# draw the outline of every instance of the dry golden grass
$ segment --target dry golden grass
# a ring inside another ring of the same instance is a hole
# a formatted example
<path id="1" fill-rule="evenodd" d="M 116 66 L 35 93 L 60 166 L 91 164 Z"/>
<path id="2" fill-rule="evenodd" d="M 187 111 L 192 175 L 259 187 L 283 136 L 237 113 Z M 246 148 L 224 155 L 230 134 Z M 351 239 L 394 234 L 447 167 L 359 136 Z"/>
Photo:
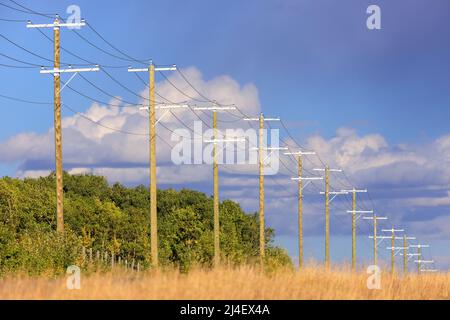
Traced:
<path id="1" fill-rule="evenodd" d="M 81 277 L 81 290 L 67 290 L 65 277 L 54 279 L 44 277 L 8 276 L 0 280 L 0 299 L 195 299 L 266 299 L 270 300 L 285 299 L 449 299 L 450 274 L 446 273 L 392 277 L 386 273 L 382 275 L 382 290 L 368 290 L 366 284 L 368 275 L 362 272 L 354 275 L 347 271 L 338 269 L 328 272 L 319 267 L 308 267 L 300 272 L 286 270 L 270 273 L 264 273 L 252 267 L 244 266 L 237 268 L 224 268 L 207 271 L 199 269 L 192 270 L 189 274 L 182 274 L 173 270 L 141 272 L 140 273 L 122 270 L 106 273 L 94 273 Z"/>

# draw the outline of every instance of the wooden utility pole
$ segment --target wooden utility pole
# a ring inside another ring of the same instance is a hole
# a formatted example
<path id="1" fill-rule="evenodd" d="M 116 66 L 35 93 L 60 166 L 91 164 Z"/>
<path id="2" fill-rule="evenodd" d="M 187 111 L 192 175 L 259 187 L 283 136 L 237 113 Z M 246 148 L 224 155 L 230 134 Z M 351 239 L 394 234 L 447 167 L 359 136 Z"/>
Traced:
<path id="1" fill-rule="evenodd" d="M 403 237 L 403 274 L 407 274 L 408 257 L 407 254 L 408 249 L 407 238 L 405 234 Z"/>
<path id="2" fill-rule="evenodd" d="M 330 267 L 330 258 L 329 241 L 330 237 L 329 232 L 330 234 L 329 221 L 329 172 L 329 168 L 328 165 L 325 169 L 325 266 L 328 270 Z"/>
<path id="3" fill-rule="evenodd" d="M 213 198 L 214 223 L 214 264 L 216 268 L 220 263 L 220 234 L 219 211 L 219 197 L 218 174 L 217 147 L 217 143 L 214 143 L 213 148 L 213 189 L 214 193 Z M 217 128 L 217 111 L 213 111 L 213 139 L 218 139 Z"/>
<path id="4" fill-rule="evenodd" d="M 55 153 L 56 175 L 57 212 L 57 232 L 64 232 L 63 202 L 63 179 L 62 156 L 62 143 L 61 120 L 61 103 L 60 90 L 61 86 L 60 81 L 60 74 L 55 72 L 54 77 L 54 127 Z M 54 69 L 60 69 L 60 28 L 54 28 Z M 55 19 L 54 23 L 59 23 L 58 19 Z"/>
<path id="5" fill-rule="evenodd" d="M 395 233 L 393 230 L 392 234 L 391 241 L 392 250 L 391 248 L 391 272 L 393 276 L 395 273 L 395 239 Z"/>
<path id="6" fill-rule="evenodd" d="M 264 121 L 280 121 L 280 118 L 265 118 L 262 112 L 258 118 L 244 118 L 244 120 L 249 121 L 259 121 L 259 132 L 258 147 L 253 149 L 258 149 L 259 177 L 259 238 L 260 258 L 260 262 L 262 266 L 264 264 L 265 254 L 265 227 L 264 194 L 264 171 L 265 151 L 268 150 L 285 150 L 288 148 L 281 148 L 275 147 L 267 148 L 264 139 Z"/>
<path id="7" fill-rule="evenodd" d="M 374 212 L 371 210 L 357 210 L 357 193 L 367 193 L 367 190 L 359 190 L 354 188 L 350 190 L 342 190 L 342 191 L 350 193 L 352 193 L 352 210 L 347 211 L 347 212 L 352 214 L 352 271 L 355 272 L 356 270 L 356 223 L 358 219 L 357 214 L 372 213 Z"/>
<path id="8" fill-rule="evenodd" d="M 219 204 L 219 180 L 218 161 L 218 157 L 219 151 L 217 145 L 218 143 L 231 142 L 235 142 L 242 141 L 242 139 L 219 139 L 218 129 L 217 122 L 217 111 L 236 110 L 236 107 L 221 107 L 216 104 L 211 107 L 194 107 L 193 110 L 208 111 L 212 111 L 213 115 L 213 140 L 209 141 L 204 139 L 204 142 L 213 142 L 213 214 L 214 236 L 214 265 L 215 267 L 219 266 L 221 257 L 220 250 L 220 227 Z"/>
<path id="9" fill-rule="evenodd" d="M 300 270 L 303 266 L 303 184 L 301 179 L 299 179 L 298 182 L 298 235 L 299 257 L 299 268 Z M 298 176 L 302 178 L 302 161 L 300 153 L 297 158 L 298 166 Z"/>
<path id="10" fill-rule="evenodd" d="M 287 152 L 283 154 L 287 155 L 291 155 L 296 156 L 298 169 L 297 169 L 298 177 L 290 178 L 293 180 L 297 180 L 298 190 L 298 238 L 299 270 L 303 267 L 304 262 L 303 251 L 303 189 L 313 180 L 320 180 L 324 178 L 320 177 L 303 177 L 303 168 L 302 155 L 315 155 L 315 152 L 307 152 L 299 151 L 297 152 Z M 306 179 L 308 181 L 304 186 L 303 183 Z"/>
<path id="11" fill-rule="evenodd" d="M 396 237 L 396 233 L 399 232 L 404 232 L 404 230 L 402 229 L 396 229 L 393 227 L 390 229 L 382 229 L 382 232 L 389 232 L 392 234 L 389 236 L 384 236 L 380 238 L 385 239 L 390 239 L 391 241 L 391 247 L 387 247 L 386 249 L 391 250 L 391 275 L 394 276 L 395 274 L 395 262 L 396 250 L 401 250 L 404 248 L 402 247 L 397 247 L 395 246 L 396 242 L 394 241 L 398 240 L 402 240 L 404 238 L 402 237 Z"/>
<path id="12" fill-rule="evenodd" d="M 413 237 L 409 237 L 405 234 L 403 237 L 403 274 L 407 274 L 408 270 L 408 248 L 409 250 L 408 240 L 414 240 L 417 238 Z"/>
<path id="13" fill-rule="evenodd" d="M 418 244 L 416 245 L 410 245 L 409 247 L 418 249 L 417 250 L 417 253 L 413 254 L 410 255 L 412 256 L 416 256 L 417 258 L 418 259 L 413 262 L 417 263 L 417 271 L 419 274 L 423 271 L 422 268 L 422 264 L 427 263 L 432 263 L 435 261 L 431 261 L 423 260 L 422 257 L 422 248 L 429 248 L 429 245 L 422 244 Z"/>
<path id="14" fill-rule="evenodd" d="M 157 197 L 156 164 L 156 130 L 155 132 L 156 122 L 155 97 L 155 67 L 152 62 L 149 67 L 149 135 L 149 144 L 150 174 L 149 188 L 150 190 L 150 217 L 151 249 L 152 265 L 154 268 L 158 267 L 159 258 L 158 257 L 157 214 Z"/>
<path id="15" fill-rule="evenodd" d="M 263 159 L 264 153 L 264 149 L 262 143 L 264 136 L 264 117 L 262 113 L 261 113 L 259 121 L 259 181 L 259 232 L 260 240 L 259 238 L 260 254 L 260 261 L 262 265 L 265 257 L 265 218 L 264 213 L 265 215 L 264 208 L 264 169 L 263 165 L 264 157 Z"/>
<path id="16" fill-rule="evenodd" d="M 376 214 L 374 215 L 373 224 L 373 251 L 374 265 L 378 265 L 377 256 L 377 219 Z"/>
<path id="17" fill-rule="evenodd" d="M 155 71 L 172 71 L 177 70 L 175 65 L 168 67 L 156 67 L 151 60 L 149 67 L 145 68 L 129 68 L 128 72 L 149 72 L 149 100 L 148 98 L 149 103 L 148 107 L 142 108 L 148 110 L 149 132 L 149 165 L 150 177 L 149 185 L 150 195 L 150 222 L 151 244 L 151 264 L 153 268 L 157 268 L 159 263 L 158 254 L 158 234 L 157 211 L 157 188 L 156 165 L 156 109 L 169 109 L 173 108 L 188 107 L 185 105 L 164 105 L 156 108 L 155 95 Z"/>
<path id="18" fill-rule="evenodd" d="M 417 248 L 418 257 L 417 266 L 419 268 L 417 268 L 419 275 L 421 271 L 422 252 L 422 248 L 423 247 L 419 246 Z"/>
<path id="19" fill-rule="evenodd" d="M 312 169 L 315 171 L 324 171 L 325 175 L 325 192 L 319 192 L 325 195 L 325 265 L 326 269 L 330 269 L 330 213 L 329 211 L 330 207 L 330 203 L 337 195 L 346 194 L 348 193 L 342 191 L 336 192 L 330 191 L 330 185 L 329 180 L 330 176 L 330 172 L 342 172 L 342 169 L 331 169 L 326 165 L 324 169 L 320 168 Z M 330 200 L 330 195 L 335 195 L 331 198 Z"/>
<path id="20" fill-rule="evenodd" d="M 370 236 L 368 237 L 373 239 L 373 263 L 374 265 L 378 265 L 377 252 L 378 245 L 377 238 L 377 221 L 380 220 L 387 220 L 387 217 L 378 217 L 375 213 L 371 212 L 374 214 L 370 217 L 363 217 L 364 220 L 372 220 L 373 222 L 373 236 Z"/>
<path id="21" fill-rule="evenodd" d="M 60 28 L 65 27 L 72 28 L 85 26 L 86 24 L 84 20 L 74 23 L 61 23 L 58 14 L 52 24 L 34 24 L 29 21 L 26 28 L 53 28 L 54 41 L 54 65 L 53 70 L 42 69 L 39 73 L 46 74 L 53 74 L 54 78 L 54 130 L 55 152 L 55 163 L 57 208 L 56 209 L 57 224 L 56 228 L 58 233 L 64 233 L 63 194 L 63 175 L 62 152 L 62 139 L 61 116 L 61 73 L 73 73 L 93 71 L 98 71 L 99 67 L 91 68 L 75 68 L 61 69 L 60 56 Z"/>

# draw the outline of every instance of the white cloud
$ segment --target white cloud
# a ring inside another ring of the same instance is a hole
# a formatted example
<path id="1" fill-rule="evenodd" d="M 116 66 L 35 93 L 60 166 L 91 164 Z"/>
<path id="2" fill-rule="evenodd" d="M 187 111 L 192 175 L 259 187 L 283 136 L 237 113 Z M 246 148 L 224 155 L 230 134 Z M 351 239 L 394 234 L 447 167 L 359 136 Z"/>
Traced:
<path id="1" fill-rule="evenodd" d="M 391 215 L 394 221 L 414 228 L 416 221 L 410 221 L 406 211 L 421 212 L 421 208 L 429 209 L 450 207 L 450 135 L 443 136 L 427 144 L 417 145 L 392 145 L 380 134 L 359 135 L 354 129 L 340 128 L 334 137 L 328 139 L 315 135 L 306 139 L 306 148 L 317 152 L 323 160 L 331 166 L 343 168 L 358 187 L 367 188 L 381 196 L 374 199 L 376 207 L 386 209 L 382 214 Z M 92 173 L 106 176 L 112 182 L 118 181 L 129 184 L 148 183 L 148 139 L 146 135 L 148 123 L 147 115 L 133 107 L 115 108 L 93 104 L 83 115 L 108 127 L 137 134 L 124 134 L 95 124 L 78 115 L 63 118 L 64 168 L 71 173 Z M 0 162 L 21 163 L 15 175 L 32 177 L 48 175 L 54 165 L 53 128 L 42 134 L 30 132 L 18 134 L 0 143 Z M 229 76 L 222 76 L 206 81 L 197 69 L 190 68 L 184 71 L 190 80 L 200 91 L 224 104 L 235 103 L 249 115 L 256 115 L 260 110 L 257 88 L 251 84 L 241 86 Z M 265 179 L 268 220 L 281 233 L 294 232 L 296 212 L 295 185 L 289 178 L 292 174 L 280 165 L 282 175 Z M 158 125 L 158 183 L 171 185 L 194 183 L 211 184 L 213 170 L 207 165 L 191 165 L 173 166 L 170 160 L 170 148 L 165 142 L 170 142 L 171 133 Z M 258 210 L 258 190 L 257 165 L 220 166 L 221 199 L 230 198 L 240 202 L 248 211 Z M 305 230 L 321 229 L 322 199 L 317 196 L 318 189 L 322 189 L 323 183 L 319 181 L 314 189 L 309 187 L 305 190 Z M 444 235 L 450 231 L 450 222 L 447 218 L 434 215 L 431 220 L 414 231 L 433 230 Z M 180 102 L 189 99 L 165 81 L 157 84 L 158 93 L 175 102 Z M 203 99 L 180 77 L 173 75 L 170 79 L 178 88 L 199 100 Z M 191 111 L 176 111 L 179 118 L 188 124 L 197 119 Z M 173 115 L 167 115 L 160 123 L 173 129 L 180 127 Z M 312 155 L 310 161 L 304 161 L 307 171 L 322 164 Z M 348 182 L 342 177 L 332 179 L 333 188 L 338 189 Z M 147 97 L 147 89 L 143 89 L 140 95 Z M 210 117 L 202 115 L 206 121 L 211 121 Z M 113 99 L 112 104 L 118 104 L 117 100 Z M 289 165 L 295 164 L 285 161 Z"/>
<path id="2" fill-rule="evenodd" d="M 148 119 L 146 113 L 135 107 L 125 107 L 119 108 L 102 106 L 94 102 L 82 115 L 66 117 L 62 120 L 63 134 L 63 161 L 65 170 L 76 173 L 89 172 L 106 175 L 114 180 L 129 182 L 137 181 L 143 182 L 148 170 Z M 0 144 L 0 162 L 19 162 L 18 176 L 34 176 L 45 175 L 54 165 L 54 153 L 53 130 L 51 127 L 46 133 L 24 133 L 13 136 Z M 252 114 L 258 113 L 260 109 L 257 88 L 252 84 L 241 85 L 229 76 L 220 76 L 206 81 L 198 69 L 192 67 L 182 71 L 189 80 L 199 91 L 223 104 L 236 103 L 245 113 Z M 170 162 L 171 132 L 158 124 L 157 154 L 158 164 L 164 166 L 158 169 L 158 175 L 161 183 L 182 183 L 188 180 L 201 181 L 208 178 L 203 169 L 194 166 L 182 167 L 163 167 Z M 157 84 L 157 90 L 159 94 L 175 102 L 186 101 L 187 97 L 183 95 L 166 80 Z M 203 100 L 179 75 L 175 74 L 168 79 L 181 90 L 197 100 Z M 198 120 L 191 111 L 176 110 L 177 116 L 191 128 L 193 120 Z M 171 130 L 182 127 L 170 113 L 159 122 Z M 148 89 L 144 88 L 141 93 L 144 98 L 148 97 Z M 119 99 L 113 99 L 109 104 L 118 105 Z M 210 121 L 210 117 L 200 114 L 206 121 Z M 158 111 L 157 118 L 162 115 L 164 111 Z M 101 124 L 100 126 L 85 118 L 90 119 Z M 196 100 L 189 103 L 202 104 Z M 147 103 L 144 99 L 140 103 Z M 124 134 L 126 132 L 134 134 Z"/>

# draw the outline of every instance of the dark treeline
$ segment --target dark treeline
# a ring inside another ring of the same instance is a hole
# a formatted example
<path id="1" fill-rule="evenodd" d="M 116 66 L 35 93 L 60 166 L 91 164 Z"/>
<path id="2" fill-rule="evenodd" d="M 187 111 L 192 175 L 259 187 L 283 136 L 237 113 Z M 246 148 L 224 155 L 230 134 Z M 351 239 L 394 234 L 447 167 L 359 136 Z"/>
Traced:
<path id="1" fill-rule="evenodd" d="M 143 186 L 128 188 L 118 183 L 110 186 L 104 177 L 89 175 L 74 175 L 64 174 L 64 193 L 65 233 L 63 237 L 56 233 L 56 216 L 55 175 L 34 179 L 14 179 L 5 177 L 0 180 L 0 272 L 24 271 L 31 273 L 38 273 L 50 271 L 61 272 L 69 265 L 77 263 L 83 247 L 95 251 L 108 252 L 123 259 L 139 261 L 144 268 L 150 265 L 149 193 L 147 188 Z M 175 265 L 186 271 L 193 263 L 207 267 L 211 266 L 214 253 L 213 234 L 213 199 L 203 193 L 186 189 L 179 191 L 169 190 L 158 190 L 158 219 L 160 262 L 164 265 Z M 222 260 L 232 264 L 255 263 L 258 259 L 259 228 L 257 214 L 246 214 L 236 202 L 225 200 L 220 205 Z M 292 264 L 290 259 L 284 250 L 271 245 L 275 232 L 268 227 L 266 231 L 267 253 L 267 264 L 275 266 Z"/>

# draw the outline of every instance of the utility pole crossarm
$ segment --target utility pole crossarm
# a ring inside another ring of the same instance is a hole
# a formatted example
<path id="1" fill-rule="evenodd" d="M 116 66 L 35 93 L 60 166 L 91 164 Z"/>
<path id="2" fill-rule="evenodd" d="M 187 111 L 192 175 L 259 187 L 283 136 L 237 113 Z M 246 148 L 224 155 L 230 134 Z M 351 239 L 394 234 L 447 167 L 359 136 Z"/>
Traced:
<path id="1" fill-rule="evenodd" d="M 316 155 L 316 152 L 312 152 L 299 151 L 295 152 L 287 152 L 283 154 L 286 155 L 295 155 L 299 156 L 304 155 Z"/>
<path id="2" fill-rule="evenodd" d="M 193 107 L 193 110 L 204 111 L 221 111 L 232 110 L 236 110 L 236 107 L 231 106 L 227 107 L 218 106 L 214 106 L 212 107 Z"/>
<path id="3" fill-rule="evenodd" d="M 59 17 L 57 14 L 54 22 L 49 24 L 35 24 L 28 20 L 26 27 L 29 28 L 52 28 L 67 27 L 71 28 L 78 27 L 82 27 L 86 26 L 86 21 L 82 18 L 80 22 L 74 23 L 63 23 L 59 22 Z"/>
<path id="4" fill-rule="evenodd" d="M 376 216 L 374 217 L 363 217 L 364 220 L 386 220 L 389 218 L 385 217 L 380 217 Z"/>
<path id="5" fill-rule="evenodd" d="M 100 70 L 99 66 L 95 66 L 97 67 L 87 68 L 72 68 L 62 69 L 58 68 L 50 69 L 41 68 L 40 73 L 42 74 L 46 74 L 65 73 L 69 73 L 88 72 L 95 72 Z"/>
<path id="6" fill-rule="evenodd" d="M 185 104 L 162 104 L 158 106 L 155 106 L 155 109 L 162 109 L 160 110 L 169 109 L 185 109 L 189 107 L 189 105 Z M 149 110 L 149 107 L 147 106 L 142 106 L 144 107 L 139 107 L 140 110 Z"/>
<path id="7" fill-rule="evenodd" d="M 243 118 L 244 121 L 260 121 L 260 118 Z M 264 121 L 280 121 L 280 118 L 265 118 L 264 116 Z"/>
<path id="8" fill-rule="evenodd" d="M 335 169 L 327 168 L 329 169 L 323 168 L 314 168 L 313 171 L 324 171 L 328 170 L 330 172 L 342 172 L 342 169 Z"/>
<path id="9" fill-rule="evenodd" d="M 303 180 L 301 181 L 310 180 L 322 180 L 325 178 L 321 177 L 291 177 L 291 180 L 296 180 L 294 181 Z"/>
<path id="10" fill-rule="evenodd" d="M 175 71 L 177 70 L 177 66 L 175 65 L 173 65 L 169 67 L 160 67 L 154 66 L 154 71 Z M 128 70 L 128 72 L 149 72 L 150 70 L 150 68 L 149 67 L 143 68 L 135 68 L 129 67 Z M 150 64 L 152 65 L 153 64 L 150 60 Z"/>
<path id="11" fill-rule="evenodd" d="M 289 148 L 285 147 L 252 147 L 251 150 L 261 150 L 259 149 L 270 151 L 282 150 L 286 150 Z"/>

